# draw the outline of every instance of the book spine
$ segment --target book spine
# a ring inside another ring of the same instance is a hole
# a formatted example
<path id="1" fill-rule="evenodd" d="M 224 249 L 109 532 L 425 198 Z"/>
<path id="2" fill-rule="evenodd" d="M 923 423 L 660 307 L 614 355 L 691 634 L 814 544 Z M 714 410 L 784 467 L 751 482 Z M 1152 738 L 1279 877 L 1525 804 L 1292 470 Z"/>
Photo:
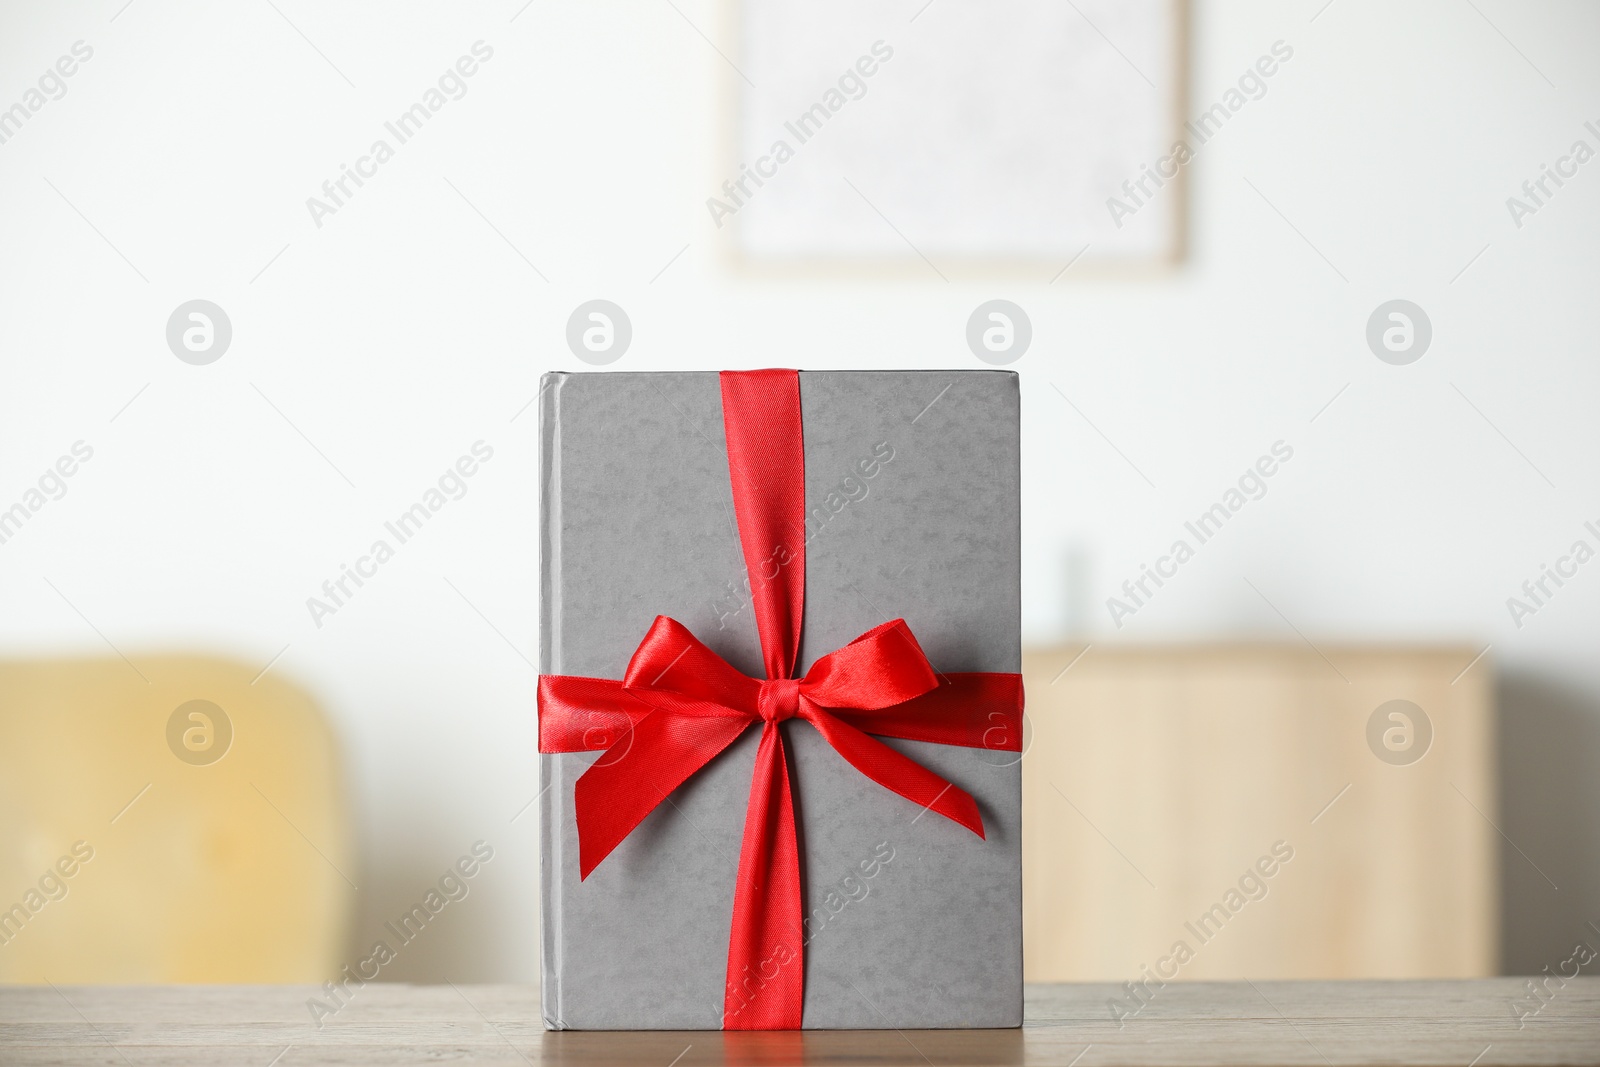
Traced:
<path id="1" fill-rule="evenodd" d="M 566 374 L 557 372 L 542 375 L 538 401 L 540 454 L 539 458 L 540 632 L 539 667 L 541 675 L 561 672 L 562 581 L 561 576 L 561 450 L 560 395 Z M 541 926 L 540 933 L 541 1011 L 545 1029 L 564 1029 L 562 1005 L 563 941 L 562 886 L 562 833 L 565 800 L 570 793 L 561 780 L 562 755 L 539 754 L 539 795 L 537 800 L 541 842 L 540 895 Z"/>

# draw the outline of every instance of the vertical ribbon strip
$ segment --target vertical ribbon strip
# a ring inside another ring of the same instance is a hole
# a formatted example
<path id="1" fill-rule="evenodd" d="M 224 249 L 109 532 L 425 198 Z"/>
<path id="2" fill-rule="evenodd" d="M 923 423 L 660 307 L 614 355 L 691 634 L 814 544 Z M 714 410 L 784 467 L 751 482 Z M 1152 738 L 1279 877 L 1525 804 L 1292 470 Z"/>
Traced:
<path id="1" fill-rule="evenodd" d="M 801 1024 L 804 967 L 800 920 L 802 913 L 800 873 L 788 763 L 780 722 L 798 712 L 798 687 L 790 681 L 798 653 L 805 589 L 804 456 L 798 372 L 766 370 L 720 375 L 730 483 L 767 679 L 758 704 L 764 725 L 752 780 L 735 893 L 726 982 L 724 1022 L 725 1029 L 798 1029 Z"/>

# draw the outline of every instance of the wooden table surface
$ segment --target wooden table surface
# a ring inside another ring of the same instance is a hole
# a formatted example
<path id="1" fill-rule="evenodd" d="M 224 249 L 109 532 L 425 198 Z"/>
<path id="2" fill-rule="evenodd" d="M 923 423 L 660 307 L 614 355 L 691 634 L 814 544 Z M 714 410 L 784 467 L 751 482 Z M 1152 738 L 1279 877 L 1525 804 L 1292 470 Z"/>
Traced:
<path id="1" fill-rule="evenodd" d="M 927 1064 L 1180 1065 L 1213 1064 L 1265 1065 L 1428 1064 L 1480 1067 L 1508 1064 L 1600 1064 L 1600 976 L 1568 980 L 1519 1028 L 1513 1005 L 1533 1006 L 1523 980 L 1174 983 L 1159 991 L 1140 1013 L 1116 1025 L 1106 1003 L 1121 990 L 1105 984 L 1037 985 L 1028 989 L 1026 1026 L 1018 1031 L 824 1031 L 785 1033 L 655 1032 L 545 1032 L 540 1025 L 537 987 L 373 984 L 360 989 L 343 1009 L 317 1026 L 307 1005 L 311 987 L 0 987 L 0 1065 L 254 1065 L 258 1067 L 400 1064 L 630 1064 L 677 1067 L 711 1064 Z"/>

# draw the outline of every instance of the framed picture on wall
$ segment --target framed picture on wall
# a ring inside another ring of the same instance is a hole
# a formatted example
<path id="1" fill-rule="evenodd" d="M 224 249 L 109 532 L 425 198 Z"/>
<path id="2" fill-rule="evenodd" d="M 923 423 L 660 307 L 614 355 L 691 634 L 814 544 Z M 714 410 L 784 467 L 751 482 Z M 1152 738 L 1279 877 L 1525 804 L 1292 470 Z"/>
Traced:
<path id="1" fill-rule="evenodd" d="M 1185 15 L 1181 0 L 1007 0 L 1002 4 L 955 0 L 809 0 L 805 5 L 759 0 L 731 0 L 736 23 L 729 81 L 736 104 L 722 183 L 706 205 L 741 265 L 758 268 L 867 266 L 941 275 L 1002 271 L 1051 276 L 1067 266 L 1156 265 L 1176 261 L 1182 252 L 1182 167 L 1171 158 L 1181 125 Z"/>

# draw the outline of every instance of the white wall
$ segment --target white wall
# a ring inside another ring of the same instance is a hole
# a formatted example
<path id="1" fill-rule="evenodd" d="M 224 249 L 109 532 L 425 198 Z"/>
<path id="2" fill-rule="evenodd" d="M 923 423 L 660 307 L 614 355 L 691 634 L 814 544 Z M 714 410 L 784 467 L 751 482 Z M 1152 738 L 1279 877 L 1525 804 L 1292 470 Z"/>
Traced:
<path id="1" fill-rule="evenodd" d="M 1153 278 L 811 280 L 741 281 L 723 268 L 703 201 L 718 185 L 724 63 L 684 16 L 729 49 L 716 1 L 568 3 L 344 6 L 245 4 L 109 0 L 0 8 L 0 108 L 80 39 L 95 55 L 0 151 L 0 507 L 7 506 L 79 438 L 96 455 L 0 552 L 0 655 L 110 652 L 48 579 L 122 652 L 200 648 L 273 668 L 314 690 L 343 734 L 361 826 L 364 936 L 479 837 L 499 851 L 474 900 L 394 965 L 397 978 L 526 979 L 536 974 L 536 819 L 510 820 L 535 793 L 536 423 L 524 408 L 545 369 L 582 369 L 561 340 L 572 307 L 600 295 L 628 309 L 636 339 L 617 369 L 977 366 L 962 337 L 972 307 L 1000 295 L 1029 310 L 1036 340 L 1024 359 L 1026 630 L 1037 641 L 1074 632 L 1109 641 L 1248 636 L 1317 640 L 1456 640 L 1481 648 L 1508 680 L 1506 831 L 1562 888 L 1507 860 L 1512 966 L 1536 971 L 1600 914 L 1600 795 L 1591 771 L 1600 753 L 1600 564 L 1589 566 L 1518 630 L 1504 602 L 1600 516 L 1595 402 L 1600 162 L 1592 162 L 1518 230 L 1504 201 L 1600 121 L 1600 9 L 1591 4 L 1473 0 L 1202 3 L 1194 10 L 1190 107 L 1209 104 L 1280 37 L 1296 54 L 1190 168 L 1191 259 Z M 1280 438 L 1295 455 L 1255 501 L 1118 632 L 1103 602 Z M 304 602 L 480 438 L 496 451 L 469 487 L 339 613 L 314 627 Z M 338 213 L 313 226 L 305 200 L 480 38 L 495 54 L 454 100 Z M 1395 296 L 1419 302 L 1434 322 L 1433 349 L 1411 367 L 1379 363 L 1362 338 L 1369 312 Z M 166 348 L 163 327 L 174 306 L 198 296 L 218 302 L 233 320 L 232 349 L 210 367 L 181 364 Z M 907 49 L 947 0 L 886 5 L 884 22 Z M 1064 403 L 1053 382 L 1131 462 Z M 1069 592 L 1069 558 L 1088 583 Z"/>

